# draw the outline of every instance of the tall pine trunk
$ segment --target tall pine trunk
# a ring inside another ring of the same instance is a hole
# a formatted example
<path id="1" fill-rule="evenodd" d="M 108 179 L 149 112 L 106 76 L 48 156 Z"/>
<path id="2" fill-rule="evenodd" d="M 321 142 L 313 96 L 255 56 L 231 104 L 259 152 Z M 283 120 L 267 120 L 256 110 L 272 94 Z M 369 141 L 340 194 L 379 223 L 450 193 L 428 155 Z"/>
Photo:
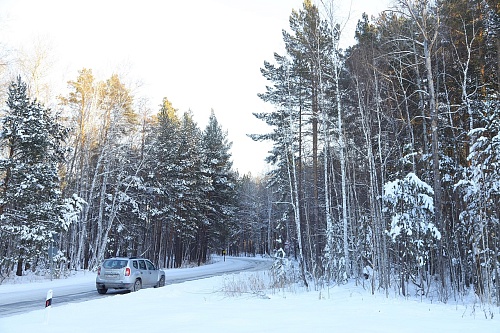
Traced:
<path id="1" fill-rule="evenodd" d="M 305 263 L 303 249 L 300 210 L 298 192 L 298 184 L 297 167 L 295 161 L 295 155 L 293 151 L 293 133 L 294 125 L 293 114 L 291 104 L 291 91 L 288 68 L 287 70 L 288 101 L 289 123 L 290 124 L 287 142 L 288 149 L 287 150 L 289 153 L 287 157 L 289 162 L 287 163 L 290 192 L 290 198 L 294 213 L 299 254 L 299 265 L 302 281 L 307 288 L 308 284 L 305 273 Z"/>

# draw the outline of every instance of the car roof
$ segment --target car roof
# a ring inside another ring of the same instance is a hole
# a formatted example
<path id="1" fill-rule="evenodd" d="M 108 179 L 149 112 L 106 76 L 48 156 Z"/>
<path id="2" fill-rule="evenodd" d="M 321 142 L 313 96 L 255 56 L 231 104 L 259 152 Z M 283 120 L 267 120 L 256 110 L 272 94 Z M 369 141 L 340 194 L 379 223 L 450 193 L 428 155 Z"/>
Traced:
<path id="1" fill-rule="evenodd" d="M 112 258 L 108 258 L 104 260 L 121 260 L 138 259 L 144 259 L 146 258 L 138 257 L 110 257 Z"/>

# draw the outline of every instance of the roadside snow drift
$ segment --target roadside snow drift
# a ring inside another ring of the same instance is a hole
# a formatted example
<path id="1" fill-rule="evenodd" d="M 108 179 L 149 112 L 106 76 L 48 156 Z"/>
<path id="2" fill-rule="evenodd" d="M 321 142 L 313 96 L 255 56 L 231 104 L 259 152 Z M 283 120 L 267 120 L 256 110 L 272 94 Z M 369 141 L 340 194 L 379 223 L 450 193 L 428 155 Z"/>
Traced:
<path id="1" fill-rule="evenodd" d="M 24 314 L 0 318 L 0 333 L 35 333 L 144 332 L 201 332 L 205 333 L 238 332 L 393 332 L 489 332 L 500 332 L 499 308 L 485 309 L 478 305 L 433 304 L 428 301 L 408 300 L 380 295 L 372 295 L 361 287 L 350 284 L 320 291 L 304 291 L 297 287 L 285 290 L 267 290 L 257 293 L 231 293 L 227 286 L 241 284 L 260 275 L 259 279 L 265 280 L 269 274 L 266 270 L 260 273 L 252 272 L 219 276 L 177 284 L 173 284 L 157 289 L 147 289 L 134 293 L 103 296 L 96 300 L 57 306 L 55 294 L 53 306 L 45 310 L 41 300 L 41 309 Z M 87 273 L 76 278 L 65 279 L 59 283 L 66 284 L 72 279 L 93 282 L 96 275 Z M 20 285 L 2 285 L 0 289 L 0 303 L 3 291 L 10 287 L 23 289 Z M 493 319 L 485 319 L 486 314 L 493 315 Z M 204 268 L 196 268 L 210 270 L 210 264 Z M 27 285 L 24 289 L 30 289 L 31 285 Z"/>

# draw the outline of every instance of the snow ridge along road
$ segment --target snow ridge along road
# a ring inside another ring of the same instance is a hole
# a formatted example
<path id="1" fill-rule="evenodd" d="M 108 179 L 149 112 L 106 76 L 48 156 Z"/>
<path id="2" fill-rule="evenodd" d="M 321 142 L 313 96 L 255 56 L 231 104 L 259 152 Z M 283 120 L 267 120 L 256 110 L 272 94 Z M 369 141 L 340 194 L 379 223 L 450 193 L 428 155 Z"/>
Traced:
<path id="1" fill-rule="evenodd" d="M 87 301 L 104 297 L 112 297 L 113 295 L 127 293 L 122 291 L 109 290 L 106 295 L 99 295 L 96 290 L 95 285 L 95 279 L 96 273 L 90 272 L 82 272 L 75 276 L 65 279 L 61 279 L 50 281 L 0 285 L 0 318 L 23 313 L 44 308 L 47 291 L 53 289 L 53 297 L 52 306 L 56 307 L 64 304 Z M 269 269 L 272 264 L 272 260 L 255 257 L 226 257 L 225 261 L 221 258 L 217 257 L 215 263 L 203 266 L 191 268 L 173 269 L 165 270 L 167 279 L 166 284 L 176 284 L 194 280 L 202 279 L 220 275 L 249 271 L 259 271 Z"/>

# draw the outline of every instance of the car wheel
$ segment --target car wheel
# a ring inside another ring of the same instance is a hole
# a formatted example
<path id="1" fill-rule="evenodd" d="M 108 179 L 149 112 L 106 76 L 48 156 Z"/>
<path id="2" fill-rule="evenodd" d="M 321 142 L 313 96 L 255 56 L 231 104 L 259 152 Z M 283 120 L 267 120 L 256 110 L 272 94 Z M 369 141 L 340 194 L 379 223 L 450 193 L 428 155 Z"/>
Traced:
<path id="1" fill-rule="evenodd" d="M 100 294 L 106 294 L 106 293 L 108 289 L 106 288 L 101 288 L 97 289 L 97 292 Z"/>
<path id="2" fill-rule="evenodd" d="M 135 292 L 140 290 L 142 286 L 141 280 L 137 279 L 134 284 L 133 289 L 132 291 Z"/>
<path id="3" fill-rule="evenodd" d="M 163 276 L 162 275 L 156 287 L 164 287 L 165 285 L 165 277 Z"/>

